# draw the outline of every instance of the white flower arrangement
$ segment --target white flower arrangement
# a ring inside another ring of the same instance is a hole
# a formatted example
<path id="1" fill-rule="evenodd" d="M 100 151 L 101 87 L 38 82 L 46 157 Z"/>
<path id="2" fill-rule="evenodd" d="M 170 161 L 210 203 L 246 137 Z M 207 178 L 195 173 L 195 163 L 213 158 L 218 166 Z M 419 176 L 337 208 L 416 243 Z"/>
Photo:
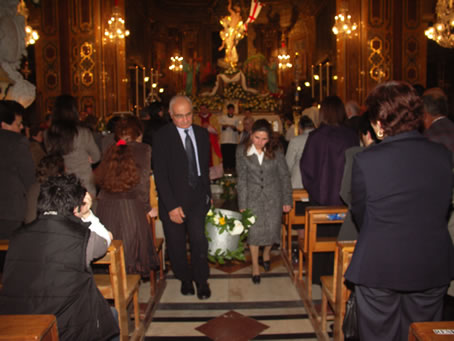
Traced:
<path id="1" fill-rule="evenodd" d="M 211 208 L 206 215 L 206 226 L 209 224 L 215 227 L 218 236 L 226 233 L 231 236 L 240 236 L 236 250 L 223 250 L 219 249 L 215 250 L 209 250 L 208 257 L 210 261 L 215 263 L 224 264 L 226 260 L 236 260 L 245 261 L 244 250 L 244 242 L 247 237 L 249 229 L 255 222 L 256 218 L 249 209 L 240 213 L 241 215 L 241 220 L 233 217 L 229 217 L 218 210 Z M 206 234 L 209 242 L 211 242 L 208 231 L 206 228 Z"/>

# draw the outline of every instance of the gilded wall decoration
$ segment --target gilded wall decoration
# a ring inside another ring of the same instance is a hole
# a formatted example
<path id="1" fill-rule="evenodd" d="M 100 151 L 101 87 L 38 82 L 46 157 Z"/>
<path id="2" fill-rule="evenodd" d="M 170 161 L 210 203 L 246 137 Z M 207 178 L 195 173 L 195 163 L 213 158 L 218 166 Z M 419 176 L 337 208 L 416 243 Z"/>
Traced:
<path id="1" fill-rule="evenodd" d="M 389 58 L 389 44 L 382 37 L 376 36 L 369 40 L 369 54 L 368 61 L 370 66 L 369 70 L 369 74 L 371 78 L 377 82 L 381 82 L 390 79 Z"/>
<path id="2" fill-rule="evenodd" d="M 412 83 L 418 82 L 420 77 L 419 72 L 418 62 L 419 54 L 419 44 L 418 40 L 414 37 L 410 36 L 405 43 L 405 54 L 407 58 L 407 62 L 405 66 L 405 79 Z"/>
<path id="3" fill-rule="evenodd" d="M 58 67 L 57 56 L 57 48 L 55 44 L 49 41 L 43 48 L 43 57 L 45 64 L 46 70 L 44 74 L 44 82 L 47 88 L 48 89 L 53 90 L 57 88 L 58 84 L 58 77 L 56 71 Z"/>

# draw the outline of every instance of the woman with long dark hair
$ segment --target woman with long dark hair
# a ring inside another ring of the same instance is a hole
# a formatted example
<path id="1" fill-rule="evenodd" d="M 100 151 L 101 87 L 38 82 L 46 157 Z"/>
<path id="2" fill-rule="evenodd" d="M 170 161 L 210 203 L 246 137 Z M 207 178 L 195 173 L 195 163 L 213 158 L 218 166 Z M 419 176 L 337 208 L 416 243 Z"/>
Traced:
<path id="1" fill-rule="evenodd" d="M 289 172 L 284 155 L 278 144 L 272 139 L 272 131 L 270 123 L 264 119 L 260 119 L 253 124 L 249 140 L 244 144 L 239 145 L 236 152 L 236 168 L 238 176 L 237 190 L 238 194 L 238 203 L 240 211 L 250 209 L 257 218 L 255 223 L 249 230 L 248 240 L 252 262 L 252 280 L 254 284 L 260 284 L 259 253 L 259 247 L 264 245 L 263 258 L 263 266 L 266 272 L 270 270 L 270 252 L 273 244 L 280 244 L 280 237 L 282 213 L 290 211 L 292 203 L 292 190 Z"/>
<path id="2" fill-rule="evenodd" d="M 372 126 L 381 142 L 366 149 L 355 156 L 352 171 L 352 213 L 359 230 L 359 236 L 350 265 L 345 275 L 346 279 L 355 284 L 360 340 L 407 340 L 409 327 L 412 322 L 441 320 L 442 315 L 443 299 L 450 281 L 454 276 L 454 249 L 447 227 L 447 220 L 450 209 L 453 183 L 452 176 L 452 154 L 442 145 L 428 140 L 418 132 L 422 126 L 423 106 L 421 99 L 411 85 L 403 82 L 392 81 L 378 85 L 369 95 L 366 100 Z"/>
<path id="3" fill-rule="evenodd" d="M 147 221 L 146 215 L 157 216 L 157 208 L 150 208 L 150 170 L 151 148 L 147 144 L 136 142 L 141 138 L 143 131 L 140 121 L 134 116 L 130 115 L 119 120 L 115 126 L 115 137 L 116 143 L 109 148 L 95 172 L 96 181 L 100 188 L 98 199 L 97 215 L 105 226 L 111 231 L 115 238 L 123 241 L 125 256 L 125 261 L 128 273 L 137 273 L 147 279 L 150 275 L 150 270 L 156 268 L 159 264 L 153 242 L 150 227 Z"/>
<path id="4" fill-rule="evenodd" d="M 44 139 L 46 149 L 49 154 L 59 154 L 63 155 L 67 174 L 73 173 L 81 180 L 82 184 L 94 199 L 96 196 L 96 189 L 91 164 L 96 163 L 100 160 L 100 151 L 94 139 L 92 132 L 87 128 L 80 126 L 79 117 L 79 113 L 77 109 L 77 103 L 75 98 L 69 95 L 60 95 L 55 102 L 52 115 L 52 122 L 50 127 L 45 134 Z"/>

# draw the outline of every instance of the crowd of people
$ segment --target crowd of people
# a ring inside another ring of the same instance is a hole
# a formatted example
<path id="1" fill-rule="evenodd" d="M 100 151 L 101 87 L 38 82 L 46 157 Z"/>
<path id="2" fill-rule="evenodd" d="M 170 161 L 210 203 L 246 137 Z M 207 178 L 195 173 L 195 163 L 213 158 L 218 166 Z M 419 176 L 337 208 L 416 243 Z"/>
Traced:
<path id="1" fill-rule="evenodd" d="M 238 211 L 251 210 L 257 218 L 247 238 L 252 264 L 251 281 L 258 285 L 261 281 L 260 270 L 269 271 L 272 246 L 280 243 L 282 214 L 292 210 L 292 189 L 306 188 L 311 206 L 348 205 L 349 211 L 342 225 L 323 229 L 326 234 L 344 240 L 357 240 L 357 246 L 345 278 L 355 286 L 360 336 L 365 340 L 405 340 L 410 322 L 441 319 L 444 297 L 454 273 L 454 219 L 451 215 L 453 200 L 454 123 L 450 119 L 446 96 L 441 89 L 427 89 L 421 97 L 408 83 L 393 81 L 378 85 L 369 95 L 363 107 L 351 101 L 344 104 L 338 96 L 327 96 L 319 105 L 314 99 L 296 123 L 279 135 L 265 119 L 254 120 L 254 115 L 248 112 L 240 119 L 233 104 L 229 104 L 224 115 L 213 115 L 205 105 L 195 109 L 190 98 L 178 94 L 169 101 L 169 115 L 161 103 L 153 103 L 138 116 L 114 116 L 108 124 L 109 134 L 96 135 L 93 131 L 94 122 L 81 123 L 76 99 L 68 94 L 56 98 L 49 127 L 30 128 L 29 140 L 22 133 L 23 108 L 15 102 L 0 100 L 0 153 L 3 159 L 0 169 L 0 239 L 9 239 L 10 243 L 4 266 L 0 296 L 0 313 L 56 313 L 61 339 L 108 340 L 118 332 L 115 314 L 96 289 L 89 262 L 103 255 L 112 239 L 123 240 L 127 272 L 140 274 L 144 281 L 159 264 L 148 219 L 158 217 L 162 222 L 171 269 L 181 283 L 180 294 L 206 299 L 212 296 L 209 284 L 208 244 L 204 228 L 206 215 L 212 203 L 211 180 L 228 172 L 237 176 Z M 314 262 L 314 279 L 333 270 L 332 259 L 322 257 Z M 156 184 L 159 205 L 150 205 L 150 181 Z M 45 278 L 62 278 L 57 283 Z"/>

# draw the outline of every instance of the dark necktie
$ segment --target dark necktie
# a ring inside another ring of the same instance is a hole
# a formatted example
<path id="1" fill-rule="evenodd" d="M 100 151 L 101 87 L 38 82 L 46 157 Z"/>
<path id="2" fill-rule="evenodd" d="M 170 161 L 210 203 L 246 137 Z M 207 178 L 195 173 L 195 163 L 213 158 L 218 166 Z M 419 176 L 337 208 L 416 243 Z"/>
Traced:
<path id="1" fill-rule="evenodd" d="M 193 188 L 195 188 L 197 184 L 198 173 L 197 170 L 196 157 L 193 143 L 191 138 L 189 134 L 189 129 L 185 129 L 186 136 L 185 139 L 185 148 L 188 160 L 188 175 L 189 185 Z"/>

